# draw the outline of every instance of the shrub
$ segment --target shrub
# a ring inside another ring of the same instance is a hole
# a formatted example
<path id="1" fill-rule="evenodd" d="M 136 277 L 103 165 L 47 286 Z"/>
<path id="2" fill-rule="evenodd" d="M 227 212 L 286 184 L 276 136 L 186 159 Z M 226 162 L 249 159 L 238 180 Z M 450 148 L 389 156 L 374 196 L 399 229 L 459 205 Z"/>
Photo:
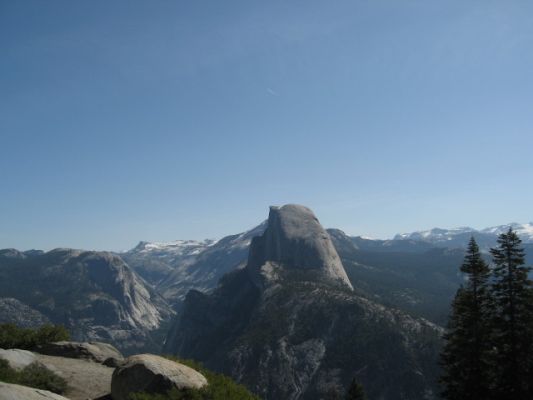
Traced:
<path id="1" fill-rule="evenodd" d="M 0 381 L 10 383 L 14 383 L 17 378 L 17 371 L 11 368 L 9 365 L 8 361 L 4 360 L 5 359 L 0 359 Z"/>
<path id="2" fill-rule="evenodd" d="M 66 380 L 41 365 L 37 363 L 33 363 L 19 371 L 11 368 L 6 360 L 0 359 L 0 381 L 22 385 L 45 390 L 60 394 L 64 393 L 68 387 Z"/>
<path id="3" fill-rule="evenodd" d="M 36 329 L 18 327 L 14 324 L 0 324 L 0 348 L 8 349 L 12 348 L 25 349 L 31 349 L 38 345 L 57 341 L 68 340 L 70 336 L 67 330 L 63 326 L 55 325 L 44 325 Z"/>

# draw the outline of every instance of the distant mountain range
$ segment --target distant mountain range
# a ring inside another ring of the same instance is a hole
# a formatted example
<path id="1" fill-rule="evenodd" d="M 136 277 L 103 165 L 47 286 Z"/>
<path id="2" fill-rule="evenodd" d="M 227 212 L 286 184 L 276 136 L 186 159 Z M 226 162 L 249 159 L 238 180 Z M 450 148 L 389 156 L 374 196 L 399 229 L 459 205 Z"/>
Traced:
<path id="1" fill-rule="evenodd" d="M 11 322 L 26 326 L 33 326 L 48 322 L 65 325 L 75 340 L 99 340 L 113 343 L 127 353 L 149 350 L 156 351 L 161 347 L 161 331 L 174 313 L 166 301 L 119 257 L 111 253 L 65 249 L 57 249 L 47 252 L 20 252 L 13 249 L 0 250 L 0 322 Z"/>
<path id="2" fill-rule="evenodd" d="M 227 236 L 217 241 L 210 240 L 200 241 L 179 241 L 164 243 L 157 243 L 141 242 L 132 250 L 119 254 L 137 273 L 154 286 L 159 293 L 172 304 L 179 307 L 187 292 L 191 289 L 206 291 L 213 289 L 223 275 L 243 265 L 248 255 L 249 247 L 253 237 L 260 235 L 266 227 L 266 223 L 262 223 L 251 230 L 239 234 Z"/>
<path id="3" fill-rule="evenodd" d="M 209 253 L 213 251 L 211 248 L 228 250 L 228 241 L 229 247 L 238 248 L 248 247 L 253 236 L 261 234 L 265 227 L 266 221 L 254 228 L 243 233 L 226 237 L 220 240 L 206 239 L 201 241 L 195 240 L 179 240 L 168 242 L 153 242 L 141 241 L 137 246 L 130 250 L 119 254 L 133 264 L 141 275 L 153 283 L 166 278 L 168 272 L 178 265 L 192 265 L 204 252 Z M 352 236 L 354 243 L 363 250 L 421 252 L 434 247 L 465 248 L 472 235 L 481 243 L 482 247 L 492 246 L 496 244 L 497 237 L 511 228 L 519 235 L 524 244 L 533 244 L 533 222 L 528 223 L 513 223 L 491 227 L 479 230 L 468 227 L 462 227 L 446 229 L 441 228 L 397 234 L 392 240 L 372 239 L 361 236 Z M 340 231 L 337 229 L 328 229 L 329 232 Z"/>
<path id="4" fill-rule="evenodd" d="M 263 234 L 253 239 L 245 267 L 224 276 L 217 288 L 209 295 L 193 290 L 188 293 L 184 306 L 168 336 L 164 351 L 200 361 L 211 368 L 230 375 L 266 400 L 283 399 L 313 399 L 342 398 L 351 380 L 355 377 L 364 385 L 370 399 L 432 399 L 437 397 L 437 359 L 442 329 L 425 319 L 413 317 L 395 308 L 386 307 L 355 288 L 361 283 L 356 280 L 350 281 L 332 240 L 309 209 L 295 205 L 288 205 L 271 208 L 267 227 Z M 351 268 L 366 269 L 362 264 Z"/>
<path id="5" fill-rule="evenodd" d="M 434 228 L 430 230 L 399 234 L 394 237 L 394 240 L 411 240 L 424 242 L 441 247 L 464 247 L 472 235 L 473 235 L 481 246 L 487 248 L 496 244 L 496 240 L 498 235 L 507 231 L 511 228 L 519 235 L 524 244 L 528 244 L 533 243 L 533 223 L 527 223 L 523 224 L 517 223 L 512 223 L 504 225 L 496 226 L 478 230 L 468 227 L 462 227 L 451 229 Z"/>
<path id="6" fill-rule="evenodd" d="M 512 228 L 522 237 L 528 263 L 533 263 L 533 224 L 511 224 L 478 230 L 470 228 L 435 229 L 397 235 L 388 241 L 349 236 L 339 229 L 323 230 L 314 217 L 297 218 L 288 216 L 294 228 L 286 230 L 287 217 L 266 221 L 247 231 L 215 240 L 181 240 L 170 242 L 141 242 L 131 250 L 120 253 L 99 252 L 67 249 L 19 251 L 14 249 L 0 250 L 0 322 L 14 322 L 22 326 L 34 326 L 48 322 L 65 324 L 77 340 L 101 340 L 113 343 L 126 353 L 161 350 L 166 335 L 166 351 L 200 359 L 214 368 L 228 373 L 267 398 L 306 399 L 341 390 L 354 370 L 369 389 L 372 398 L 396 398 L 392 392 L 382 392 L 380 382 L 394 382 L 388 386 L 399 392 L 413 389 L 415 393 L 434 393 L 421 398 L 433 398 L 436 390 L 430 381 L 436 373 L 431 366 L 438 347 L 434 334 L 445 326 L 452 298 L 464 279 L 459 270 L 468 240 L 474 235 L 488 259 L 488 249 L 496 244 L 497 235 Z M 343 359 L 343 353 L 349 354 L 348 337 L 365 337 L 375 355 L 368 353 L 362 339 L 353 343 L 364 358 Z M 391 376 L 390 371 L 399 359 L 407 361 L 406 376 Z M 278 375 L 267 375 L 254 364 L 278 371 Z M 389 353 L 396 355 L 384 364 L 379 364 Z M 330 367 L 339 361 L 346 372 Z M 345 321 L 348 326 L 339 325 L 335 318 Z M 361 323 L 361 331 L 350 330 Z M 422 375 L 410 374 L 423 369 Z"/>
<path id="7" fill-rule="evenodd" d="M 207 292 L 213 289 L 223 275 L 235 269 L 244 267 L 247 259 L 249 246 L 253 237 L 261 235 L 265 231 L 266 221 L 251 230 L 217 240 L 179 240 L 171 242 L 141 242 L 131 250 L 118 254 L 142 277 L 148 282 L 170 303 L 179 308 L 188 291 L 194 289 Z M 469 228 L 443 229 L 435 228 L 431 230 L 400 234 L 389 240 L 370 239 L 358 236 L 352 237 L 337 229 L 328 230 L 341 257 L 348 258 L 341 261 L 348 265 L 358 259 L 357 262 L 378 264 L 391 269 L 395 273 L 394 265 L 405 264 L 403 260 L 410 260 L 406 268 L 425 264 L 428 271 L 437 272 L 428 262 L 444 265 L 451 256 L 454 262 L 450 264 L 450 277 L 454 291 L 458 283 L 456 278 L 459 260 L 471 236 L 475 237 L 483 251 L 488 252 L 489 248 L 496 245 L 497 235 L 511 228 L 515 229 L 523 239 L 528 255 L 528 261 L 533 262 L 533 224 L 518 224 L 514 223 L 480 230 Z M 448 251 L 435 250 L 437 247 Z M 429 252 L 433 258 L 424 254 Z"/>

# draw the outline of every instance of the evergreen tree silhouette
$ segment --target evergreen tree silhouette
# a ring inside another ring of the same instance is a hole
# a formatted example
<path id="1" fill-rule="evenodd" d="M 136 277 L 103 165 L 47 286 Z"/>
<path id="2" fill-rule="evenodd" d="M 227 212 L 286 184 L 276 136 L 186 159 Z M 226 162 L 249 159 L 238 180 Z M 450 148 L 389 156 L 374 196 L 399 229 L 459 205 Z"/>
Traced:
<path id="1" fill-rule="evenodd" d="M 519 400 L 529 400 L 533 399 L 533 296 L 533 283 L 527 278 L 531 268 L 525 266 L 524 253 L 519 236 L 510 228 L 507 233 L 501 234 L 498 239 L 498 247 L 491 249 L 494 266 L 494 281 L 491 288 L 491 292 L 494 304 L 493 318 L 494 372 L 494 398 L 498 400 L 508 399 Z"/>
<path id="2" fill-rule="evenodd" d="M 461 270 L 466 275 L 467 281 L 458 291 L 452 305 L 452 312 L 448 326 L 448 330 L 444 337 L 446 343 L 441 354 L 441 363 L 443 370 L 441 381 L 444 387 L 443 396 L 449 400 L 486 400 L 490 394 L 491 376 L 490 355 L 491 351 L 490 338 L 490 309 L 489 286 L 490 269 L 483 259 L 475 239 L 471 237 Z"/>

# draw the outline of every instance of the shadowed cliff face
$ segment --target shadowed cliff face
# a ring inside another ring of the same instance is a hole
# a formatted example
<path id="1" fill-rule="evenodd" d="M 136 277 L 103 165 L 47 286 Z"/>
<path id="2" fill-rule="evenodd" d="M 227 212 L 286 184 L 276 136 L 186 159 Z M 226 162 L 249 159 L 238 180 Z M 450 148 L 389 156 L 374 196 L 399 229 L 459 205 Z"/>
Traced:
<path id="1" fill-rule="evenodd" d="M 323 280 L 343 285 L 352 288 L 351 284 L 328 234 L 320 224 L 318 220 L 311 210 L 304 206 L 291 204 L 280 207 L 270 207 L 267 229 L 262 236 L 254 238 L 251 244 L 247 268 L 253 281 L 260 284 L 271 277 L 273 264 L 277 264 L 282 270 L 288 272 L 292 271 L 311 272 L 313 276 Z"/>

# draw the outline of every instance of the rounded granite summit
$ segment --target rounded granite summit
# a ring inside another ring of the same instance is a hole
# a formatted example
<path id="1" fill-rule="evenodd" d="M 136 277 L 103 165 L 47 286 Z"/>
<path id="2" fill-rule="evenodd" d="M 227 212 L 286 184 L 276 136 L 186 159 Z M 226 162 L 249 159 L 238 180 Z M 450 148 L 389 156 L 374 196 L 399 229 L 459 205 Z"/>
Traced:
<path id="1" fill-rule="evenodd" d="M 328 234 L 310 209 L 301 205 L 290 204 L 280 207 L 271 206 L 269 215 L 267 228 L 262 236 L 254 238 L 251 245 L 248 267 L 252 273 L 258 273 L 265 264 L 269 262 L 276 263 L 286 270 L 302 270 L 316 272 L 329 280 L 352 287 L 339 257 Z"/>

